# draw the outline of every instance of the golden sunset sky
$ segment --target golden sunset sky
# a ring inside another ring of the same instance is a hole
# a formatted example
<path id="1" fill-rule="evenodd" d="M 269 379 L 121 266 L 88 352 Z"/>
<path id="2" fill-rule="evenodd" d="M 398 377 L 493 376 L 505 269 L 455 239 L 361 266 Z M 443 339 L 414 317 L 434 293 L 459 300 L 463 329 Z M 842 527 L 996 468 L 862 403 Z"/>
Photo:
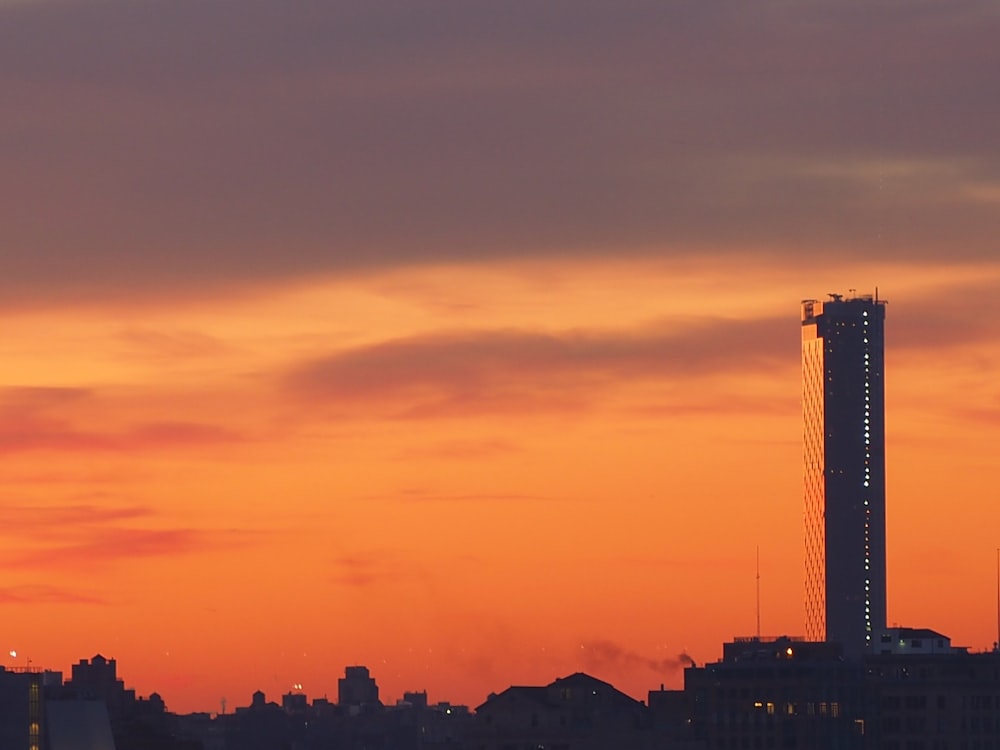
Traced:
<path id="1" fill-rule="evenodd" d="M 889 622 L 936 629 L 977 650 L 997 640 L 997 549 L 1000 545 L 1000 97 L 996 97 L 1000 8 L 990 1 L 821 0 L 813 3 L 608 0 L 495 3 L 484 0 L 26 0 L 0 3 L 0 500 L 0 650 L 7 665 L 63 669 L 98 652 L 117 659 L 126 684 L 180 712 L 246 705 L 258 687 L 274 700 L 300 682 L 310 697 L 335 694 L 345 664 L 367 664 L 389 703 L 409 689 L 474 706 L 511 684 L 540 684 L 584 670 L 643 700 L 648 689 L 681 685 L 680 653 L 702 662 L 720 658 L 722 641 L 756 631 L 756 549 L 764 635 L 804 631 L 799 300 L 852 289 L 886 298 L 888 604 Z"/>

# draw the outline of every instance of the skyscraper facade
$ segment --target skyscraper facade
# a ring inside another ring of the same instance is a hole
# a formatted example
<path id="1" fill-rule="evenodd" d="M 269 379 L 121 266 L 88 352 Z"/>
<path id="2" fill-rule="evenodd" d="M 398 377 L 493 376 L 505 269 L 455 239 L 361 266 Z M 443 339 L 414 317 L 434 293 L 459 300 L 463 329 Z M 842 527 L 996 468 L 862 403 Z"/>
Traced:
<path id="1" fill-rule="evenodd" d="M 885 302 L 869 295 L 845 297 L 833 293 L 828 301 L 804 300 L 801 307 L 804 440 L 805 555 L 806 573 L 806 638 L 838 642 L 842 644 L 846 656 L 859 656 L 872 646 L 886 622 L 885 525 L 884 338 Z"/>

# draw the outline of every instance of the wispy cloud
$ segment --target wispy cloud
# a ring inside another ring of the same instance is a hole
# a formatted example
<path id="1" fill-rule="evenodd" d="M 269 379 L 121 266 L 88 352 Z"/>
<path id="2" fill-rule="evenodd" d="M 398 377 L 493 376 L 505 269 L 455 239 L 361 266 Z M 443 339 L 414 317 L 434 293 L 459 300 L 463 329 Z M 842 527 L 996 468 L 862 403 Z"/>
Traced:
<path id="1" fill-rule="evenodd" d="M 332 577 L 335 582 L 355 587 L 365 587 L 373 584 L 386 575 L 382 564 L 374 558 L 343 557 L 333 561 L 333 572 Z"/>
<path id="2" fill-rule="evenodd" d="M 136 505 L 115 507 L 104 505 L 80 504 L 53 506 L 36 506 L 5 504 L 0 506 L 0 536 L 11 535 L 17 537 L 37 534 L 57 536 L 79 525 L 93 526 L 122 521 L 133 521 L 140 518 L 148 518 L 153 514 L 150 507 Z"/>
<path id="3" fill-rule="evenodd" d="M 0 454 L 29 451 L 84 452 L 141 452 L 239 442 L 245 439 L 236 432 L 222 426 L 184 422 L 157 422 L 137 425 L 123 432 L 82 431 L 67 421 L 47 419 L 29 419 L 6 423 L 0 430 Z"/>
<path id="4" fill-rule="evenodd" d="M 89 400 L 95 394 L 91 389 L 78 387 L 1 386 L 0 391 L 0 409 L 6 417 L 21 414 L 33 414 L 52 409 L 61 409 L 67 406 Z"/>
<path id="5" fill-rule="evenodd" d="M 140 452 L 241 442 L 247 438 L 234 430 L 220 425 L 192 421 L 172 420 L 142 422 L 121 428 L 96 429 L 90 425 L 89 410 L 93 411 L 94 403 L 83 403 L 91 399 L 91 392 L 69 389 L 3 389 L 0 411 L 0 454 L 28 451 L 92 452 Z M 75 419 L 68 415 L 73 413 L 70 405 L 83 402 L 82 418 Z M 77 422 L 88 422 L 86 427 L 79 427 Z"/>
<path id="6" fill-rule="evenodd" d="M 410 448 L 400 454 L 399 459 L 408 461 L 413 459 L 432 458 L 460 459 L 465 460 L 490 459 L 498 456 L 516 453 L 521 450 L 515 443 L 507 440 L 485 439 L 487 440 L 455 440 L 443 441 L 419 447 Z"/>
<path id="7" fill-rule="evenodd" d="M 343 555 L 332 560 L 330 578 L 334 583 L 354 588 L 365 588 L 392 583 L 406 579 L 426 580 L 426 573 L 418 563 L 402 561 L 396 554 L 384 551 L 369 552 Z"/>
<path id="8" fill-rule="evenodd" d="M 139 355 L 155 361 L 171 362 L 181 358 L 187 359 L 216 356 L 227 351 L 229 347 L 223 339 L 198 331 L 182 330 L 178 331 L 174 330 L 167 331 L 146 327 L 130 327 L 118 333 L 115 339 L 129 351 L 130 356 Z"/>
<path id="9" fill-rule="evenodd" d="M 373 495 L 364 498 L 368 500 L 410 502 L 476 503 L 481 502 L 498 503 L 521 502 L 529 502 L 534 503 L 552 500 L 553 498 L 532 494 L 504 493 L 491 493 L 487 492 L 473 493 L 452 493 L 421 487 L 407 487 L 391 494 Z"/>
<path id="10" fill-rule="evenodd" d="M 14 569 L 71 569 L 80 567 L 99 566 L 120 561 L 146 557 L 167 556 L 189 553 L 206 545 L 210 537 L 207 533 L 188 529 L 92 528 L 85 533 L 72 533 L 72 539 L 20 551 L 7 551 L 0 556 L 5 566 Z"/>
<path id="11" fill-rule="evenodd" d="M 57 604 L 80 605 L 102 605 L 108 602 L 101 597 L 61 587 L 45 585 L 20 585 L 0 588 L 0 605 L 38 605 Z"/>
<path id="12" fill-rule="evenodd" d="M 178 527 L 167 525 L 153 507 L 138 504 L 102 505 L 79 503 L 59 505 L 27 505 L 7 502 L 0 507 L 0 538 L 5 539 L 0 556 L 0 563 L 11 570 L 32 571 L 69 571 L 114 565 L 119 562 L 154 557 L 170 557 L 242 545 L 260 534 L 233 529 Z"/>
<path id="13" fill-rule="evenodd" d="M 284 385 L 290 393 L 312 400 L 319 399 L 345 409 L 388 407 L 396 417 L 448 416 L 480 412 L 501 413 L 532 411 L 542 412 L 586 408 L 589 388 L 605 389 L 632 381 L 705 375 L 717 372 L 769 371 L 797 360 L 796 338 L 788 333 L 786 320 L 769 319 L 748 321 L 688 320 L 669 328 L 618 332 L 596 331 L 545 333 L 526 331 L 475 331 L 412 337 L 339 353 L 299 365 L 286 375 Z"/>

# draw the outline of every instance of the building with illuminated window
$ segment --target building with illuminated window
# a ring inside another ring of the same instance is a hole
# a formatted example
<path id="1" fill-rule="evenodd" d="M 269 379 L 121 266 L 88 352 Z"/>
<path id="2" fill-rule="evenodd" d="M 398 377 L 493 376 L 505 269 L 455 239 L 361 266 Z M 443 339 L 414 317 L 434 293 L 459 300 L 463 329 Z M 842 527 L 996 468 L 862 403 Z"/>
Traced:
<path id="1" fill-rule="evenodd" d="M 786 636 L 738 638 L 724 645 L 722 661 L 684 669 L 684 691 L 650 691 L 648 704 L 655 725 L 668 735 L 708 749 L 751 748 L 786 750 L 993 750 L 1000 748 L 1000 650 L 978 653 L 952 646 L 948 637 L 930 629 L 892 628 L 879 635 L 880 649 L 859 659 L 845 659 L 841 643 L 804 641 Z"/>
<path id="2" fill-rule="evenodd" d="M 783 636 L 740 638 L 724 645 L 722 661 L 685 669 L 684 680 L 690 713 L 691 740 L 701 741 L 706 748 L 764 748 L 806 750 L 862 750 L 874 746 L 867 743 L 865 721 L 867 705 L 864 664 L 861 660 L 844 661 L 841 643 L 811 642 Z M 654 693 L 650 692 L 650 707 L 655 705 Z"/>
<path id="3" fill-rule="evenodd" d="M 847 657 L 857 657 L 869 650 L 886 623 L 885 521 L 884 348 L 885 302 L 869 295 L 848 297 L 832 294 L 828 301 L 804 300 L 801 308 L 803 395 L 806 598 L 806 638 L 840 642 Z"/>
<path id="4" fill-rule="evenodd" d="M 0 666 L 0 748 L 22 748 L 26 750 L 40 750 L 43 741 L 42 728 L 44 724 L 43 673 L 25 668 L 10 671 Z"/>

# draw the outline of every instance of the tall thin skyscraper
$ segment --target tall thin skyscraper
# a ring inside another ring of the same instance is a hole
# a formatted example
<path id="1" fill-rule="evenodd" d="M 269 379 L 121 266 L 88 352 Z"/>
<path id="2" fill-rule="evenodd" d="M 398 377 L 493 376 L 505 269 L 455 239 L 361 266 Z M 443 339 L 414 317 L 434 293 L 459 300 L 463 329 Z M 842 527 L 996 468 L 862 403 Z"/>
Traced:
<path id="1" fill-rule="evenodd" d="M 847 656 L 860 656 L 886 626 L 885 517 L 884 345 L 885 302 L 869 295 L 848 298 L 833 293 L 828 301 L 804 300 L 801 309 L 804 435 L 805 558 L 806 570 L 806 638 L 842 642 Z"/>

